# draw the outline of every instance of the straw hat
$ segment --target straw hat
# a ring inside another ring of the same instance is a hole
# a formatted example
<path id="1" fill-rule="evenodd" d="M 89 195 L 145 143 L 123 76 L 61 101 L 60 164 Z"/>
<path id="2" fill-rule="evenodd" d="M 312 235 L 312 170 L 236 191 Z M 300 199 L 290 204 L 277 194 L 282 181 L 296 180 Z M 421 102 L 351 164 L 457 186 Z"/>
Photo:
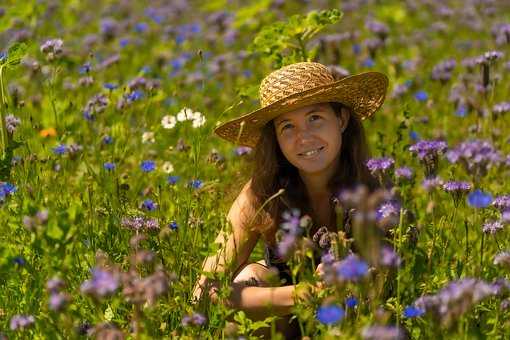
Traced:
<path id="1" fill-rule="evenodd" d="M 226 122 L 217 127 L 214 131 L 220 137 L 236 144 L 253 147 L 257 144 L 262 128 L 265 124 L 283 113 L 308 105 L 324 102 L 339 102 L 350 108 L 354 114 L 358 115 L 362 120 L 370 116 L 381 106 L 384 101 L 388 85 L 388 79 L 384 74 L 377 72 L 367 72 L 342 78 L 338 81 L 324 64 L 313 62 L 300 62 L 285 66 L 271 73 L 262 80 L 259 90 L 260 108 L 252 112 Z"/>

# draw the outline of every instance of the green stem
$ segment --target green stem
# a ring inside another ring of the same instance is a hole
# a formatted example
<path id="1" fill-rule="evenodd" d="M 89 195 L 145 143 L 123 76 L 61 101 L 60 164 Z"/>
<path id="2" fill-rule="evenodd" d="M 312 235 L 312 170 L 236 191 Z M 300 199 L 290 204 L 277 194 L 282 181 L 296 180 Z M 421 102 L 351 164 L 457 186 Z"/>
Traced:
<path id="1" fill-rule="evenodd" d="M 5 157 L 6 151 L 8 144 L 8 140 L 7 142 L 8 136 L 5 121 L 5 111 L 7 108 L 7 101 L 6 96 L 4 91 L 3 76 L 4 66 L 0 66 L 0 83 L 1 97 L 1 101 L 2 107 L 0 111 L 1 120 L 0 125 L 1 123 L 1 132 L 2 154 L 2 159 L 6 158 Z"/>

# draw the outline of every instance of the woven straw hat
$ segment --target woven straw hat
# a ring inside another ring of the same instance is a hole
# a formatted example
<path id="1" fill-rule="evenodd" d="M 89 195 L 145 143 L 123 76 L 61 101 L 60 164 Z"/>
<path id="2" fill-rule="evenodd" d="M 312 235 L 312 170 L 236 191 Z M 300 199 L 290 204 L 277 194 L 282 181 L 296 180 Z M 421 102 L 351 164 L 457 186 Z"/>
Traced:
<path id="1" fill-rule="evenodd" d="M 314 62 L 301 62 L 291 64 L 274 71 L 264 78 L 260 84 L 259 93 L 261 107 L 252 112 L 231 120 L 220 125 L 213 131 L 222 138 L 239 145 L 255 147 L 259 138 L 263 126 L 267 123 L 281 114 L 308 105 L 324 102 L 339 102 L 350 108 L 354 114 L 358 115 L 362 120 L 370 116 L 381 106 L 384 101 L 388 85 L 388 79 L 384 74 L 377 72 L 368 72 L 350 76 L 335 81 L 334 76 L 325 65 Z"/>

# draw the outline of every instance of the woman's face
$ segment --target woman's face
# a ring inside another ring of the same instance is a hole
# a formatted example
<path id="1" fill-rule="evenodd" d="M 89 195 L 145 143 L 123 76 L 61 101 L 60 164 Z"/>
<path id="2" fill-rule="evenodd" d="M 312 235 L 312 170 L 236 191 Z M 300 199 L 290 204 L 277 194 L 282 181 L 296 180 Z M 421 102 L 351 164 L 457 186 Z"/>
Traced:
<path id="1" fill-rule="evenodd" d="M 273 122 L 278 142 L 282 152 L 290 163 L 303 172 L 307 174 L 316 174 L 325 173 L 332 168 L 336 167 L 340 153 L 342 142 L 342 133 L 347 125 L 349 112 L 343 108 L 340 117 L 337 116 L 329 103 L 320 103 L 303 107 L 281 115 L 274 119 Z"/>

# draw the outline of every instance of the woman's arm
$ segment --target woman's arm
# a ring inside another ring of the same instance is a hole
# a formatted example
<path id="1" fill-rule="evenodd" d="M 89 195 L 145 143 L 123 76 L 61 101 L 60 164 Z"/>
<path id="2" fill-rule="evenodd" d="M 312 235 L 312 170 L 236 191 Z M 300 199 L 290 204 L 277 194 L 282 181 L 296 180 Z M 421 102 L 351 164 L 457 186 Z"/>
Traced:
<path id="1" fill-rule="evenodd" d="M 220 244 L 218 252 L 204 260 L 202 267 L 202 272 L 215 273 L 229 271 L 233 273 L 243 264 L 247 261 L 259 238 L 260 234 L 251 228 L 250 223 L 255 212 L 251 205 L 249 187 L 251 182 L 248 182 L 244 187 L 230 209 L 227 218 L 233 227 L 231 233 L 220 232 L 215 241 Z M 193 297 L 196 301 L 201 298 L 204 290 L 209 283 L 206 275 L 201 274 L 195 285 L 193 293 Z"/>

